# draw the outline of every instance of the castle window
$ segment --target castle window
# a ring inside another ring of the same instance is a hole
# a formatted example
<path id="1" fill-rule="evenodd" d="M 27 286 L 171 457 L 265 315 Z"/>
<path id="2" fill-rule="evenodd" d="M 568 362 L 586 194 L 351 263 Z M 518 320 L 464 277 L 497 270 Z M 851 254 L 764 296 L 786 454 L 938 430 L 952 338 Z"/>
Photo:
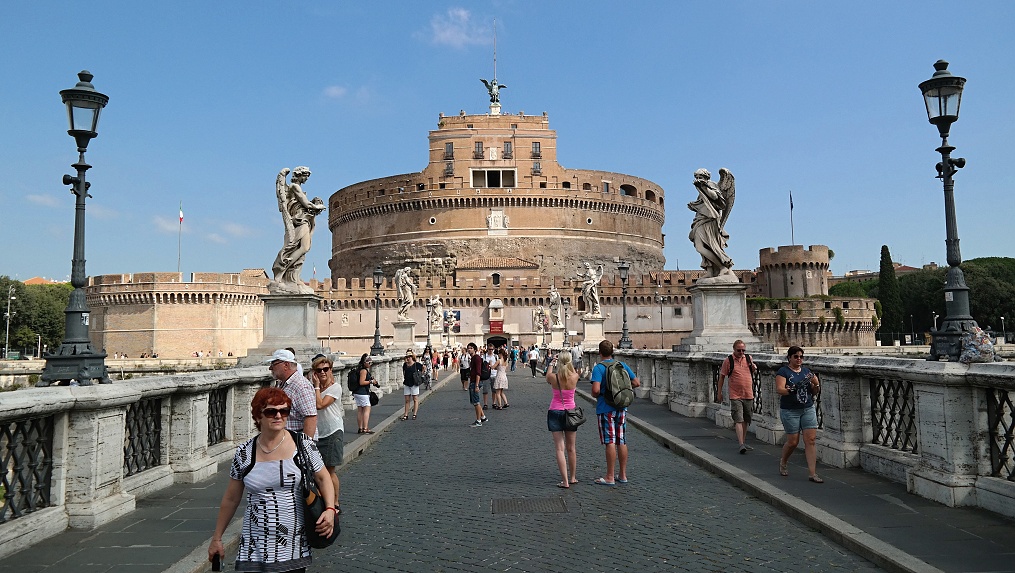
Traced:
<path id="1" fill-rule="evenodd" d="M 476 169 L 471 170 L 472 180 L 472 187 L 477 188 L 512 188 L 516 186 L 516 170 L 512 169 L 505 169 L 501 170 L 495 169 L 485 170 Z"/>
<path id="2" fill-rule="evenodd" d="M 537 175 L 541 174 L 541 165 L 539 161 L 534 161 L 532 167 L 532 174 Z"/>
<path id="3" fill-rule="evenodd" d="M 483 159 L 484 155 L 483 143 L 480 141 L 475 142 L 474 155 L 474 159 Z"/>
<path id="4" fill-rule="evenodd" d="M 492 280 L 493 286 L 498 287 L 500 286 L 501 282 L 501 277 L 500 273 L 493 273 L 492 276 Z"/>
<path id="5" fill-rule="evenodd" d="M 441 182 L 443 183 L 439 183 L 439 189 L 443 190 L 446 189 L 446 183 Z"/>
<path id="6" fill-rule="evenodd" d="M 591 184 L 586 182 L 582 184 L 582 189 L 586 191 L 590 191 L 592 189 Z"/>
<path id="7" fill-rule="evenodd" d="M 674 307 L 673 310 L 673 316 L 676 317 L 682 317 L 682 308 L 680 307 Z"/>
<path id="8" fill-rule="evenodd" d="M 417 186 L 417 190 L 421 190 L 419 191 L 425 190 L 425 184 L 423 183 L 418 183 Z"/>
<path id="9" fill-rule="evenodd" d="M 454 176 L 454 163 L 450 161 L 446 163 L 444 171 L 444 175 L 445 177 L 449 177 Z"/>
<path id="10" fill-rule="evenodd" d="M 844 301 L 842 304 L 842 308 L 845 309 L 849 309 L 849 303 L 848 301 Z"/>
<path id="11" fill-rule="evenodd" d="M 543 181 L 544 182 L 540 182 L 540 188 L 542 189 L 546 189 L 547 187 L 547 182 Z"/>
<path id="12" fill-rule="evenodd" d="M 569 181 L 565 181 L 561 183 L 562 188 L 565 189 L 569 189 L 571 188 L 571 184 Z"/>
<path id="13" fill-rule="evenodd" d="M 620 191 L 622 195 L 636 197 L 638 196 L 635 188 L 630 185 L 625 184 L 620 186 Z"/>
<path id="14" fill-rule="evenodd" d="M 511 142 L 504 142 L 503 147 L 503 159 L 513 159 L 513 146 Z"/>
<path id="15" fill-rule="evenodd" d="M 532 158 L 536 159 L 541 158 L 541 143 L 537 141 L 532 142 Z"/>
<path id="16" fill-rule="evenodd" d="M 449 142 L 445 144 L 444 159 L 449 160 L 454 158 L 453 143 Z"/>
<path id="17" fill-rule="evenodd" d="M 610 183 L 606 181 L 602 181 L 602 192 L 605 193 L 609 193 Z"/>

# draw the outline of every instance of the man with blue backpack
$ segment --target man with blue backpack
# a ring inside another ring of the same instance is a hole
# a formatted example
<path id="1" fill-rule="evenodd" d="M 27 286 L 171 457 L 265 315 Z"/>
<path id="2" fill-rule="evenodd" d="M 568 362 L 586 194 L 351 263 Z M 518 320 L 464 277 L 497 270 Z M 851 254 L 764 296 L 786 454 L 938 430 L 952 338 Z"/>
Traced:
<path id="1" fill-rule="evenodd" d="M 613 358 L 614 345 L 605 339 L 599 345 L 600 362 L 591 371 L 592 396 L 597 398 L 596 412 L 601 443 L 605 446 L 606 462 L 606 472 L 604 477 L 595 478 L 594 483 L 607 486 L 613 486 L 617 483 L 626 484 L 628 480 L 627 473 L 628 450 L 626 442 L 626 416 L 627 408 L 634 400 L 634 388 L 640 387 L 640 380 L 626 364 Z"/>

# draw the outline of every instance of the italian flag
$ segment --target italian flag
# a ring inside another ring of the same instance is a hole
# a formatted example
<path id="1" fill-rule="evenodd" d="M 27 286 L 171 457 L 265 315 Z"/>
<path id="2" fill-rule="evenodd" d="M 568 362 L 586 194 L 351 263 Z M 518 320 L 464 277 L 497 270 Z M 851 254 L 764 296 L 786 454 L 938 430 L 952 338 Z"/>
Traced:
<path id="1" fill-rule="evenodd" d="M 180 202 L 179 217 L 179 221 L 181 225 L 184 219 L 184 214 L 182 208 L 182 201 Z"/>

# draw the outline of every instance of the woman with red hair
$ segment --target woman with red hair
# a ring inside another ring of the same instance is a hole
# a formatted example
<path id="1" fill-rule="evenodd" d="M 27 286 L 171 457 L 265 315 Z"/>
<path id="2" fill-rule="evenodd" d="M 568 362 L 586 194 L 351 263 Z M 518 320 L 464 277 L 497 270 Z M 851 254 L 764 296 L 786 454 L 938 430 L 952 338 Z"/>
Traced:
<path id="1" fill-rule="evenodd" d="M 230 470 L 230 480 L 220 506 L 216 527 L 208 550 L 209 560 L 224 556 L 222 537 L 246 490 L 247 503 L 236 562 L 236 571 L 303 571 L 312 559 L 303 527 L 290 527 L 304 522 L 301 480 L 303 475 L 296 459 L 297 445 L 294 440 L 302 440 L 301 448 L 306 454 L 316 482 L 328 508 L 317 522 L 315 530 L 320 534 L 331 537 L 335 523 L 335 495 L 333 483 L 313 439 L 301 432 L 292 433 L 286 429 L 286 419 L 291 411 L 292 401 L 280 388 L 268 387 L 258 391 L 251 402 L 251 415 L 260 433 L 237 448 Z"/>

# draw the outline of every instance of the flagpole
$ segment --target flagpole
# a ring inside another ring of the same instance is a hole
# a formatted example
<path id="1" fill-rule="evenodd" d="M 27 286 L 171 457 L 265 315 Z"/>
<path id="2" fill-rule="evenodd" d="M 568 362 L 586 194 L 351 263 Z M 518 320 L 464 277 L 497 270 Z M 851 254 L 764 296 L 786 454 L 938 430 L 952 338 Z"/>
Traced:
<path id="1" fill-rule="evenodd" d="M 180 202 L 179 219 L 178 244 L 178 275 L 181 271 L 181 267 L 182 239 L 182 226 L 183 220 L 182 201 Z"/>
<path id="2" fill-rule="evenodd" d="M 790 209 L 791 229 L 791 245 L 795 245 L 795 234 L 793 218 L 793 207 L 792 192 L 790 189 L 789 194 Z"/>

